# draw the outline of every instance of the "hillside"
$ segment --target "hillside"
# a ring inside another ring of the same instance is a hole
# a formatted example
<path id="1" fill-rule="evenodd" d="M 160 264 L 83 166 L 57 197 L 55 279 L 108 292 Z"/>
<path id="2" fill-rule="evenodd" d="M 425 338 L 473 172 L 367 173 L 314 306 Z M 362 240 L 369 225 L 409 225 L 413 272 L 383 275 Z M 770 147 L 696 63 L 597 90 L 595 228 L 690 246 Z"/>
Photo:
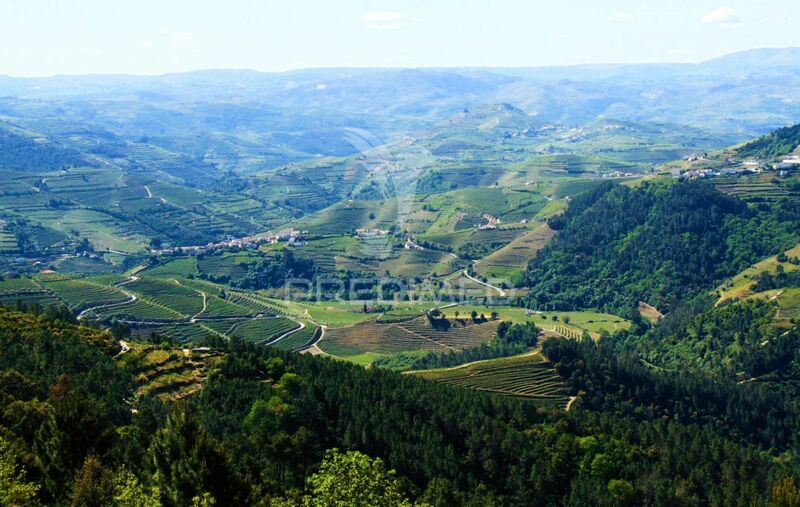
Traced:
<path id="1" fill-rule="evenodd" d="M 795 151 L 800 145 L 800 124 L 788 127 L 784 127 L 774 131 L 767 135 L 746 144 L 738 149 L 737 152 L 740 156 L 747 157 L 751 157 L 768 160 L 787 155 Z"/>
<path id="2" fill-rule="evenodd" d="M 767 207 L 749 207 L 743 202 L 725 195 L 703 182 L 689 181 L 674 183 L 646 183 L 634 188 L 606 185 L 576 197 L 563 216 L 550 220 L 550 226 L 557 231 L 555 238 L 543 249 L 529 267 L 523 283 L 532 289 L 525 302 L 531 308 L 609 308 L 625 315 L 641 300 L 654 306 L 663 312 L 678 301 L 709 288 L 764 257 L 796 244 L 800 213 L 796 205 L 786 201 Z"/>
<path id="3" fill-rule="evenodd" d="M 698 63 L 581 65 L 569 67 L 314 68 L 295 71 L 201 70 L 160 75 L 57 75 L 33 79 L 0 76 L 0 506 L 151 507 L 256 507 L 697 506 L 800 507 L 800 173 L 794 159 L 800 152 L 800 48 L 750 50 Z M 343 6 L 309 35 L 301 30 L 314 16 L 271 16 L 295 4 L 269 3 L 266 16 L 216 24 L 213 33 L 189 19 L 207 10 L 193 4 L 179 33 L 133 3 L 123 14 L 130 25 L 68 22 L 75 9 L 36 8 L 21 56 L 60 29 L 76 34 L 43 58 L 8 59 L 7 67 L 86 60 L 86 68 L 157 64 L 194 68 L 240 36 L 237 54 L 220 50 L 214 62 L 228 68 L 244 65 L 257 37 L 274 37 L 280 51 L 257 65 L 277 65 L 293 52 L 314 51 L 312 62 L 379 57 L 398 62 L 417 51 L 458 64 L 456 50 L 500 62 L 533 46 L 523 40 L 551 29 L 546 16 L 518 16 L 526 28 L 460 44 L 455 31 L 435 31 L 452 45 L 430 53 L 431 5 L 418 14 Z M 598 56 L 606 33 L 630 39 L 644 15 L 555 8 L 582 37 L 599 33 L 580 61 Z M 725 6 L 700 18 L 702 5 L 689 15 L 707 37 L 757 36 L 757 19 Z M 160 23 L 134 56 L 103 34 L 101 49 L 87 47 L 100 30 L 138 29 Z M 449 28 L 458 28 L 469 8 L 442 10 Z M 351 39 L 368 44 L 371 52 L 334 51 Z M 790 37 L 786 30 L 764 10 L 772 36 Z M 350 39 L 323 36 L 325 28 L 350 31 Z M 557 62 L 570 44 L 541 53 Z M 403 51 L 379 51 L 389 40 Z M 491 28 L 511 28 L 508 16 Z"/>
<path id="4" fill-rule="evenodd" d="M 0 309 L 0 337 L 5 353 L 0 357 L 1 463 L 13 474 L 3 478 L 16 502 L 64 503 L 94 500 L 115 505 L 113 498 L 132 498 L 155 505 L 185 505 L 198 496 L 223 504 L 249 504 L 304 496 L 325 502 L 326 492 L 313 486 L 323 479 L 337 484 L 347 472 L 348 483 L 370 479 L 374 494 L 391 485 L 402 498 L 428 503 L 524 505 L 533 497 L 556 503 L 625 498 L 629 500 L 651 498 L 660 503 L 679 500 L 678 485 L 692 478 L 700 481 L 693 495 L 699 499 L 766 501 L 788 473 L 788 466 L 698 427 L 674 422 L 640 422 L 578 411 L 538 412 L 530 403 L 448 386 L 377 369 L 369 370 L 337 361 L 297 355 L 232 342 L 219 357 L 203 388 L 177 402 L 156 400 L 157 391 L 140 388 L 132 406 L 129 397 L 135 384 L 127 355 L 146 351 L 124 352 L 120 359 L 108 333 Z M 366 460 L 370 471 L 338 470 L 335 447 L 350 460 Z M 152 350 L 147 354 L 153 372 L 165 376 Z M 710 446 L 718 450 L 712 459 L 706 451 Z M 657 473 L 669 466 L 670 474 Z"/>
<path id="5" fill-rule="evenodd" d="M 15 133 L 0 127 L 0 167 L 14 170 L 25 171 L 34 169 L 39 170 L 52 170 L 71 165 L 84 165 L 85 161 L 78 152 L 68 149 L 45 140 L 35 140 Z"/>

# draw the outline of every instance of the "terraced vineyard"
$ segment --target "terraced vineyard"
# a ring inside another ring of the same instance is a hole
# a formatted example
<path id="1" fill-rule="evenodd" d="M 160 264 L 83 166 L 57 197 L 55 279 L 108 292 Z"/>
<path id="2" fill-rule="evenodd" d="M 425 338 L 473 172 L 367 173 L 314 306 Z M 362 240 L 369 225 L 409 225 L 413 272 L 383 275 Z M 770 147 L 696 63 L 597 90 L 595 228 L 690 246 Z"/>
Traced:
<path id="1" fill-rule="evenodd" d="M 754 295 L 754 286 L 757 278 L 762 272 L 775 273 L 779 265 L 784 271 L 789 272 L 797 270 L 798 266 L 791 262 L 779 262 L 776 255 L 762 260 L 754 264 L 735 276 L 728 280 L 717 289 L 720 295 L 717 305 L 718 305 L 729 299 L 734 299 L 743 298 Z M 792 258 L 800 256 L 800 243 L 794 247 L 785 251 L 786 256 Z"/>
<path id="2" fill-rule="evenodd" d="M 164 349 L 158 346 L 131 343 L 129 351 L 119 356 L 118 361 L 129 368 L 134 374 L 137 385 L 136 398 L 146 395 L 155 395 L 164 400 L 176 400 L 184 398 L 200 390 L 209 373 L 223 358 L 222 353 L 185 349 Z"/>
<path id="3" fill-rule="evenodd" d="M 131 334 L 132 338 L 142 340 L 148 340 L 153 333 L 161 337 L 166 337 L 177 343 L 184 343 L 188 344 L 201 342 L 205 338 L 212 336 L 221 336 L 223 333 L 216 330 L 214 323 L 184 323 L 180 322 L 160 325 L 133 325 L 131 329 Z M 229 322 L 224 323 L 229 329 L 233 324 Z"/>
<path id="4" fill-rule="evenodd" d="M 227 291 L 227 300 L 240 306 L 251 309 L 257 313 L 268 315 L 269 314 L 273 315 L 283 313 L 289 313 L 287 307 L 282 302 L 262 296 L 256 293 L 233 290 Z"/>
<path id="5" fill-rule="evenodd" d="M 789 288 L 784 290 L 778 297 L 780 308 L 778 316 L 783 319 L 795 319 L 800 318 L 800 288 Z"/>
<path id="6" fill-rule="evenodd" d="M 126 290 L 136 294 L 149 303 L 162 306 L 184 317 L 188 317 L 200 313 L 203 309 L 203 298 L 196 290 L 182 285 L 176 281 L 143 276 L 137 280 L 126 285 Z"/>
<path id="7" fill-rule="evenodd" d="M 477 324 L 464 320 L 458 321 L 453 321 L 447 329 L 432 326 L 425 316 L 412 320 L 396 324 L 398 328 L 411 334 L 425 337 L 449 348 L 457 350 L 476 347 L 491 340 L 495 335 L 500 321 L 493 321 Z"/>
<path id="8" fill-rule="evenodd" d="M 562 324 L 558 324 L 554 326 L 554 332 L 568 338 L 576 339 L 580 339 L 582 335 L 582 331 L 573 327 Z"/>
<path id="9" fill-rule="evenodd" d="M 199 272 L 207 274 L 211 277 L 218 278 L 238 278 L 247 275 L 247 263 L 256 261 L 251 256 L 232 254 L 224 254 L 222 255 L 206 255 L 197 259 L 196 268 Z M 188 266 L 182 266 L 183 269 L 188 269 Z"/>
<path id="10" fill-rule="evenodd" d="M 286 350 L 296 351 L 302 349 L 314 340 L 321 331 L 320 328 L 312 324 L 307 324 L 305 328 L 299 330 L 276 342 L 271 346 Z"/>
<path id="11" fill-rule="evenodd" d="M 725 177 L 715 178 L 714 183 L 717 188 L 722 191 L 746 201 L 757 202 L 774 202 L 785 198 L 796 202 L 800 202 L 800 192 L 791 189 L 779 181 L 773 181 L 773 176 L 769 174 L 743 177 Z"/>
<path id="12" fill-rule="evenodd" d="M 565 383 L 555 372 L 551 365 L 538 354 L 527 354 L 523 356 L 482 361 L 454 368 L 412 372 L 416 376 L 438 382 L 485 391 L 500 395 L 527 399 L 544 407 L 565 408 L 569 399 L 569 392 Z"/>
<path id="13" fill-rule="evenodd" d="M 402 250 L 379 263 L 375 269 L 380 273 L 388 272 L 393 276 L 412 278 L 413 277 L 430 275 L 437 276 L 443 276 L 454 272 L 466 266 L 465 261 L 457 259 L 444 252 L 433 250 L 415 250 Z"/>
<path id="14" fill-rule="evenodd" d="M 161 304 L 141 299 L 138 300 L 129 305 L 119 306 L 111 308 L 97 310 L 93 313 L 99 318 L 104 320 L 114 318 L 125 321 L 140 322 L 165 322 L 163 323 L 182 321 L 187 317 Z"/>
<path id="15" fill-rule="evenodd" d="M 152 276 L 167 276 L 165 277 L 175 276 L 184 278 L 189 276 L 197 274 L 197 261 L 196 257 L 186 257 L 182 258 L 178 258 L 159 265 L 146 271 L 146 274 Z"/>
<path id="16" fill-rule="evenodd" d="M 19 291 L 31 290 L 32 291 L 41 291 L 40 287 L 34 283 L 30 278 L 19 278 L 5 278 L 0 281 L 0 295 L 5 294 L 12 294 Z"/>
<path id="17" fill-rule="evenodd" d="M 249 308 L 228 301 L 216 296 L 208 296 L 206 309 L 197 317 L 201 319 L 206 319 L 234 317 L 254 316 L 256 312 Z"/>
<path id="18" fill-rule="evenodd" d="M 39 274 L 33 278 L 16 278 L 0 279 L 0 303 L 13 305 L 19 302 L 43 306 L 63 305 L 86 318 L 107 324 L 115 320 L 128 325 L 134 338 L 147 340 L 154 333 L 176 342 L 197 343 L 209 336 L 234 337 L 258 343 L 272 340 L 300 326 L 296 321 L 277 315 L 291 315 L 303 318 L 303 307 L 296 305 L 290 307 L 285 302 L 269 298 L 255 292 L 231 290 L 223 286 L 200 280 L 175 277 L 157 277 L 152 275 L 154 269 L 137 276 L 105 275 L 84 277 L 60 274 Z M 310 324 L 308 329 L 288 338 L 282 346 L 289 349 L 300 348 L 312 339 L 316 327 Z"/>
<path id="19" fill-rule="evenodd" d="M 48 291 L 37 289 L 22 289 L 8 292 L 0 292 L 0 304 L 9 305 L 14 305 L 18 303 L 43 307 L 63 305 L 53 294 Z"/>
<path id="20" fill-rule="evenodd" d="M 16 238 L 13 234 L 5 232 L 0 229 L 0 252 L 5 253 L 12 253 L 18 250 L 18 246 Z"/>
<path id="21" fill-rule="evenodd" d="M 414 308 L 396 308 L 398 309 L 393 309 L 380 315 L 376 320 L 381 323 L 385 323 L 402 322 L 414 319 L 420 316 L 422 312 L 420 309 Z"/>
<path id="22" fill-rule="evenodd" d="M 274 339 L 291 330 L 299 327 L 298 323 L 292 320 L 278 317 L 280 318 L 272 318 L 254 319 L 242 321 L 234 326 L 230 331 L 226 333 L 229 337 L 236 337 L 246 341 L 260 343 Z"/>
<path id="23" fill-rule="evenodd" d="M 475 269 L 478 274 L 506 278 L 525 269 L 528 264 L 555 234 L 546 224 L 534 230 L 526 233 L 515 239 L 505 246 L 487 256 L 476 263 Z"/>
<path id="24" fill-rule="evenodd" d="M 454 322 L 448 327 L 435 328 L 424 316 L 405 321 L 386 323 L 368 322 L 345 328 L 328 329 L 325 338 L 317 345 L 324 351 L 333 355 L 346 357 L 368 352 L 384 354 L 422 350 L 440 351 L 459 350 L 478 346 L 489 341 L 495 334 L 500 321 L 492 321 L 480 324 L 470 324 Z"/>
<path id="25" fill-rule="evenodd" d="M 117 304 L 130 300 L 130 297 L 120 290 L 110 286 L 93 283 L 78 279 L 51 281 L 44 281 L 44 278 L 41 283 L 44 287 L 53 292 L 56 297 L 65 303 L 72 311 L 79 311 L 86 308 L 106 304 L 110 305 Z"/>

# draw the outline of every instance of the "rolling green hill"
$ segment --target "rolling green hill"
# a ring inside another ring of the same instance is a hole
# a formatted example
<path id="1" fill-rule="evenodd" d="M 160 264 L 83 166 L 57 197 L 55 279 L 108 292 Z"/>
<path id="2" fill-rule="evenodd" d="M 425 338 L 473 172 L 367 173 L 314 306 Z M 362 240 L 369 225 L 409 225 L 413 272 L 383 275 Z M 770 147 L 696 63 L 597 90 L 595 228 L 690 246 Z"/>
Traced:
<path id="1" fill-rule="evenodd" d="M 737 149 L 737 153 L 741 156 L 746 157 L 752 157 L 769 160 L 792 153 L 800 146 L 800 124 L 792 126 L 781 128 L 767 135 L 748 143 Z"/>

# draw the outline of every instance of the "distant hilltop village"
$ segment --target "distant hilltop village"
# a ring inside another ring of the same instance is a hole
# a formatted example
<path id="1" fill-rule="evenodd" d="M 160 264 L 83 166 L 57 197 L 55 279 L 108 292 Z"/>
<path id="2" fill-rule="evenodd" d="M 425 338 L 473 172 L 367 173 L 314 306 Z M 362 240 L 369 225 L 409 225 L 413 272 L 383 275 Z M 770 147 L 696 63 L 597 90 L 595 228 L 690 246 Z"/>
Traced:
<path id="1" fill-rule="evenodd" d="M 793 155 L 771 163 L 763 160 L 751 159 L 739 160 L 733 156 L 728 156 L 722 161 L 718 159 L 708 158 L 708 154 L 693 154 L 683 158 L 683 161 L 696 165 L 706 163 L 718 165 L 714 167 L 703 167 L 695 169 L 683 169 L 679 167 L 673 168 L 672 172 L 675 177 L 683 179 L 697 179 L 724 176 L 762 173 L 768 171 L 774 171 L 780 176 L 785 176 L 800 169 L 800 156 Z"/>
<path id="2" fill-rule="evenodd" d="M 157 255 L 180 254 L 184 254 L 191 253 L 195 254 L 209 252 L 222 249 L 231 248 L 240 248 L 244 249 L 253 248 L 258 248 L 260 245 L 269 243 L 273 244 L 283 242 L 290 246 L 303 246 L 303 237 L 308 236 L 308 231 L 304 230 L 302 231 L 293 227 L 275 234 L 269 233 L 264 235 L 252 236 L 241 238 L 234 238 L 214 243 L 209 242 L 206 245 L 182 246 L 170 248 L 150 249 L 150 253 Z"/>

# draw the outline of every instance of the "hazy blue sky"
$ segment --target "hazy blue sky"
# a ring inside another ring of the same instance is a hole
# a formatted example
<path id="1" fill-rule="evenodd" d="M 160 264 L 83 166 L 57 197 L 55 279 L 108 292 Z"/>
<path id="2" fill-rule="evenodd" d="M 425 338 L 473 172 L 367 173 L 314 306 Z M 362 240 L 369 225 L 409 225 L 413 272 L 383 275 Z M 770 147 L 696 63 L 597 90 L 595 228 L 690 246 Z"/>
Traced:
<path id="1" fill-rule="evenodd" d="M 422 0 L 398 1 L 150 0 L 0 0 L 0 73 L 21 76 L 61 74 L 108 73 L 153 74 L 207 68 L 247 68 L 270 71 L 309 67 L 370 66 L 524 66 L 611 62 L 699 61 L 735 51 L 757 47 L 800 46 L 800 0 L 725 1 L 683 0 L 633 0 Z"/>

